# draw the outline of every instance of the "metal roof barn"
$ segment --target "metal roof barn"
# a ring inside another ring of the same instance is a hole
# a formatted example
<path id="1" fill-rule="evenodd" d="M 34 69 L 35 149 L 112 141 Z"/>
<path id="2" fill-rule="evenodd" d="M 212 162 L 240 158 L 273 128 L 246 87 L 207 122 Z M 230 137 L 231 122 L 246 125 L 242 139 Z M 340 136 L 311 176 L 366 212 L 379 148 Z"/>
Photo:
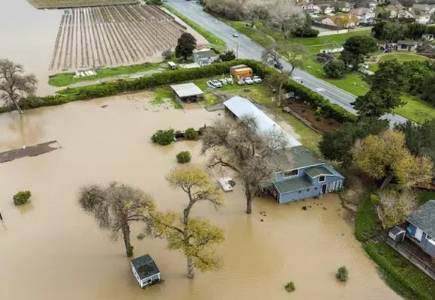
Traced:
<path id="1" fill-rule="evenodd" d="M 193 83 L 183 83 L 185 84 L 170 85 L 171 88 L 176 94 L 179 98 L 183 98 L 195 96 L 199 96 L 203 95 L 203 91 L 197 86 Z"/>
<path id="2" fill-rule="evenodd" d="M 226 108 L 231 112 L 238 118 L 250 116 L 256 120 L 259 132 L 264 135 L 266 135 L 269 133 L 274 132 L 282 134 L 287 138 L 288 142 L 288 147 L 291 148 L 301 146 L 301 144 L 296 138 L 291 135 L 256 106 L 251 102 L 249 100 L 239 96 L 235 96 L 228 100 L 223 103 Z"/>

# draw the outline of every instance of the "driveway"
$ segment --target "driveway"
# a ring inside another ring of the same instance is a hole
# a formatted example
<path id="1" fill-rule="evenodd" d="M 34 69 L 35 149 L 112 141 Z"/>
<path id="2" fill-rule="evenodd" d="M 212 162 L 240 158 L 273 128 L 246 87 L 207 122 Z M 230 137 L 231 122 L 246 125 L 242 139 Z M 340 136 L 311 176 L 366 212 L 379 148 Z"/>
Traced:
<path id="1" fill-rule="evenodd" d="M 233 28 L 209 14 L 203 11 L 202 7 L 194 1 L 178 0 L 167 0 L 168 5 L 174 8 L 179 12 L 222 39 L 226 43 L 228 48 L 233 50 L 237 53 L 239 58 L 245 58 L 257 60 L 261 60 L 261 55 L 265 48 L 254 42 L 246 36 L 238 32 Z M 300 69 L 296 69 L 293 73 L 292 77 L 303 85 L 323 96 L 332 102 L 339 105 L 351 113 L 356 113 L 351 104 L 356 98 L 353 94 L 349 93 Z M 384 117 L 390 120 L 392 124 L 407 122 L 407 119 L 398 115 L 389 114 Z M 285 69 L 289 70 L 291 65 L 286 62 L 282 61 Z M 237 32 L 238 38 L 232 35 Z"/>

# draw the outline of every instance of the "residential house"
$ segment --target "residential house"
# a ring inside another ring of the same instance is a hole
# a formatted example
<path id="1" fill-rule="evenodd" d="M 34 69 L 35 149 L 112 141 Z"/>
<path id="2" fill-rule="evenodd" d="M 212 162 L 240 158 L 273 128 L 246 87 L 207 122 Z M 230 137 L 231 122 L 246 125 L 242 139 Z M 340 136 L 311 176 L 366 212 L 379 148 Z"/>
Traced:
<path id="1" fill-rule="evenodd" d="M 201 66 L 208 65 L 218 60 L 219 59 L 219 55 L 218 55 L 211 49 L 206 48 L 204 49 L 197 49 L 193 50 L 193 62 Z"/>
<path id="2" fill-rule="evenodd" d="M 351 10 L 351 14 L 357 17 L 360 24 L 373 24 L 376 16 L 375 12 L 371 9 L 363 7 L 359 7 L 361 8 L 356 8 Z"/>
<path id="3" fill-rule="evenodd" d="M 275 132 L 284 135 L 288 141 L 286 153 L 281 154 L 275 162 L 280 168 L 275 171 L 270 179 L 261 185 L 262 189 L 271 194 L 278 203 L 285 203 L 313 197 L 318 197 L 331 192 L 337 191 L 343 188 L 344 177 L 331 166 L 317 158 L 313 153 L 301 145 L 298 140 L 282 128 L 255 105 L 247 99 L 236 96 L 224 102 L 224 105 L 227 111 L 237 118 L 248 116 L 254 117 L 257 123 L 259 133 L 265 135 Z"/>
<path id="4" fill-rule="evenodd" d="M 431 19 L 431 15 L 427 14 L 422 15 L 416 16 L 415 21 L 416 23 L 421 24 L 429 24 Z"/>
<path id="5" fill-rule="evenodd" d="M 140 287 L 143 288 L 154 283 L 160 281 L 160 272 L 152 257 L 148 255 L 144 255 L 131 260 L 130 264 L 133 274 L 138 282 Z"/>
<path id="6" fill-rule="evenodd" d="M 302 5 L 302 9 L 308 13 L 311 14 L 317 14 L 321 12 L 321 8 L 318 5 L 311 3 L 308 4 Z"/>
<path id="7" fill-rule="evenodd" d="M 397 43 L 397 51 L 406 52 L 414 52 L 416 51 L 418 46 L 418 42 L 417 41 L 409 40 L 399 40 Z"/>
<path id="8" fill-rule="evenodd" d="M 325 18 L 320 21 L 321 24 L 324 25 L 331 27 L 339 28 L 343 28 L 347 29 L 354 28 L 359 24 L 358 18 L 355 16 L 351 14 L 345 14 L 347 15 L 342 15 L 330 16 Z"/>
<path id="9" fill-rule="evenodd" d="M 397 18 L 400 19 L 409 19 L 407 20 L 415 19 L 415 15 L 411 12 L 407 10 L 400 10 L 397 15 Z"/>
<path id="10" fill-rule="evenodd" d="M 416 244 L 427 254 L 435 261 L 435 200 L 431 200 L 422 205 L 407 218 L 406 229 L 406 237 L 407 237 Z"/>
<path id="11" fill-rule="evenodd" d="M 321 5 L 321 10 L 323 14 L 328 15 L 334 15 L 335 9 L 334 7 L 328 4 L 324 5 Z"/>
<path id="12" fill-rule="evenodd" d="M 434 34 L 428 33 L 426 33 L 422 35 L 422 40 L 425 41 L 433 41 L 434 39 Z"/>

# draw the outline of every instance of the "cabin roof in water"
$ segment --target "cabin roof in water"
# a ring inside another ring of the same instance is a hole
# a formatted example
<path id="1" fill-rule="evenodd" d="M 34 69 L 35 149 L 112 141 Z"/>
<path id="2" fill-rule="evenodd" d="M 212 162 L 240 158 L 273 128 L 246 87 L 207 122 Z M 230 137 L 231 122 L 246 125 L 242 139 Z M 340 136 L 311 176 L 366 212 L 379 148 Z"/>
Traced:
<path id="1" fill-rule="evenodd" d="M 152 258 L 148 255 L 143 255 L 132 260 L 131 262 L 135 269 L 141 279 L 144 279 L 153 275 L 160 273 L 160 272 L 157 266 Z"/>

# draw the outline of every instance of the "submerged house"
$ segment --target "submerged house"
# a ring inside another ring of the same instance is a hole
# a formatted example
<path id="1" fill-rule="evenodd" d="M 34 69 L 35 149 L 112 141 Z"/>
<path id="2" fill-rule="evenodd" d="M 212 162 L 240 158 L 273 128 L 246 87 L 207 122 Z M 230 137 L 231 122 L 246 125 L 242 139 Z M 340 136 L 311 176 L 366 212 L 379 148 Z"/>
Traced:
<path id="1" fill-rule="evenodd" d="M 236 96 L 224 102 L 225 109 L 236 118 L 248 116 L 254 117 L 257 123 L 259 133 L 266 135 L 271 132 L 277 132 L 284 135 L 287 139 L 287 147 L 288 155 L 282 155 L 277 163 L 279 169 L 272 176 L 270 181 L 261 186 L 270 193 L 275 198 L 278 203 L 286 203 L 312 197 L 318 197 L 328 193 L 340 190 L 343 188 L 344 177 L 331 166 L 320 160 L 310 151 L 301 145 L 297 139 L 286 131 L 262 111 L 255 105 L 247 99 Z"/>
<path id="2" fill-rule="evenodd" d="M 143 255 L 134 259 L 130 262 L 133 274 L 138 282 L 140 287 L 143 288 L 147 286 L 160 281 L 160 272 L 157 266 L 151 256 L 147 255 Z"/>
<path id="3" fill-rule="evenodd" d="M 435 261 L 435 200 L 430 200 L 421 206 L 408 217 L 406 225 L 406 236 L 416 244 L 427 254 Z"/>

